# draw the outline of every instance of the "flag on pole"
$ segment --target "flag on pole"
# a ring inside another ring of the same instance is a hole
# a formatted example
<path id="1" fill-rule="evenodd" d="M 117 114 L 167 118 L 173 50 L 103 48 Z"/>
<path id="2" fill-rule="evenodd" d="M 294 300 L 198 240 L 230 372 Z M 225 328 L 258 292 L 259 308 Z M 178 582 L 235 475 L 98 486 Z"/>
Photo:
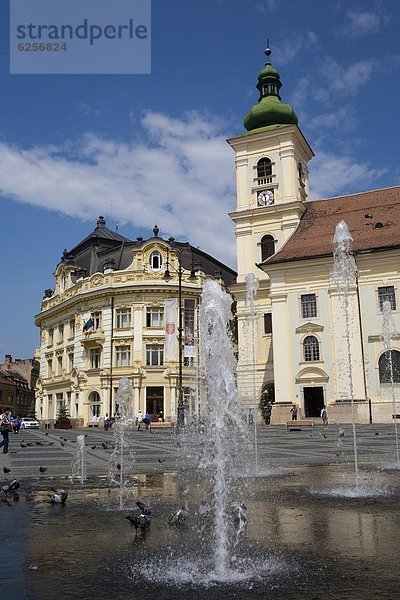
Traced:
<path id="1" fill-rule="evenodd" d="M 90 328 L 94 327 L 94 322 L 92 318 L 89 318 L 88 321 L 86 321 L 83 327 L 83 332 L 87 332 Z"/>

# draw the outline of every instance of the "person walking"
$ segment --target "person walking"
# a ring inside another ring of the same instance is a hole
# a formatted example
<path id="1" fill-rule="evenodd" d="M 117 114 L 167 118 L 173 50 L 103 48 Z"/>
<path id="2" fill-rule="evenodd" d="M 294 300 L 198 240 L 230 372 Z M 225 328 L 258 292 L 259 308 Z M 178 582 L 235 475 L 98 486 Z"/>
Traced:
<path id="1" fill-rule="evenodd" d="M 297 406 L 295 405 L 293 405 L 293 406 L 290 412 L 291 412 L 292 420 L 297 420 L 298 410 Z"/>
<path id="2" fill-rule="evenodd" d="M 9 433 L 11 430 L 11 422 L 8 417 L 7 409 L 5 409 L 1 412 L 0 419 L 0 431 L 3 438 L 2 442 L 0 442 L 0 448 L 3 447 L 3 453 L 6 454 L 8 453 L 9 439 Z"/>
<path id="3" fill-rule="evenodd" d="M 328 425 L 328 413 L 325 405 L 324 405 L 321 411 L 321 417 L 323 424 L 324 429 L 327 429 Z"/>
<path id="4" fill-rule="evenodd" d="M 248 413 L 248 423 L 249 425 L 253 425 L 254 423 L 253 409 L 251 408 L 249 408 Z"/>
<path id="5" fill-rule="evenodd" d="M 143 421 L 143 415 L 141 410 L 139 410 L 136 418 L 138 427 L 137 430 L 138 431 L 140 431 L 141 425 Z"/>

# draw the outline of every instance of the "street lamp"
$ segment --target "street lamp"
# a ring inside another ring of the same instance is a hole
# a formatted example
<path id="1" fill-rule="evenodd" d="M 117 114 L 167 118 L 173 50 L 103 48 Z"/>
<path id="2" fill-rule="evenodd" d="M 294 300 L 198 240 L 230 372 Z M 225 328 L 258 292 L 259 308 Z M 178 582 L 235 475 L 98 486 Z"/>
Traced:
<path id="1" fill-rule="evenodd" d="M 183 384 L 183 361 L 182 334 L 183 330 L 182 323 L 182 278 L 184 271 L 182 264 L 183 255 L 186 249 L 180 250 L 174 247 L 178 260 L 178 269 L 173 269 L 178 275 L 178 310 L 179 314 L 178 321 L 178 343 L 179 347 L 178 352 L 179 359 L 178 382 L 178 399 L 177 422 L 177 432 L 181 432 L 184 426 L 184 407 Z M 166 269 L 164 275 L 164 279 L 167 283 L 171 279 L 171 275 L 169 257 L 169 248 L 167 254 Z M 192 282 L 197 281 L 197 277 L 195 271 L 193 263 L 193 255 L 190 274 L 187 280 Z"/>

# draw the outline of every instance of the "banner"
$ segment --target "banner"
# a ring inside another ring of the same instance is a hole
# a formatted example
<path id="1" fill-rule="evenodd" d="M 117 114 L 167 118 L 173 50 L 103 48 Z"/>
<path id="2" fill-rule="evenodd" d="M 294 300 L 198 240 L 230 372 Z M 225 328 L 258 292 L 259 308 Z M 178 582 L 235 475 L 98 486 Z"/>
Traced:
<path id="1" fill-rule="evenodd" d="M 176 360 L 177 356 L 177 347 L 176 324 L 175 326 L 176 319 L 177 303 L 176 299 L 172 298 L 167 298 L 165 302 L 165 360 Z"/>
<path id="2" fill-rule="evenodd" d="M 185 299 L 184 302 L 184 357 L 192 358 L 195 357 L 195 300 Z"/>

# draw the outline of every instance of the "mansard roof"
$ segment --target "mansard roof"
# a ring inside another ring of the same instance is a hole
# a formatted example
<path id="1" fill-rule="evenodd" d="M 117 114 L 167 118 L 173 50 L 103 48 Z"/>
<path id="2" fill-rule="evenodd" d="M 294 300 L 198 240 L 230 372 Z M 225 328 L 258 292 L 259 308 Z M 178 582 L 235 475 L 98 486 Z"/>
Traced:
<path id="1" fill-rule="evenodd" d="M 312 201 L 307 201 L 305 205 L 306 209 L 296 230 L 281 250 L 263 262 L 262 266 L 267 270 L 268 265 L 284 262 L 328 256 L 333 254 L 333 237 L 337 223 L 342 220 L 346 222 L 353 239 L 352 247 L 355 253 L 381 250 L 400 247 L 400 185 L 390 188 L 373 190 L 356 194 Z"/>

